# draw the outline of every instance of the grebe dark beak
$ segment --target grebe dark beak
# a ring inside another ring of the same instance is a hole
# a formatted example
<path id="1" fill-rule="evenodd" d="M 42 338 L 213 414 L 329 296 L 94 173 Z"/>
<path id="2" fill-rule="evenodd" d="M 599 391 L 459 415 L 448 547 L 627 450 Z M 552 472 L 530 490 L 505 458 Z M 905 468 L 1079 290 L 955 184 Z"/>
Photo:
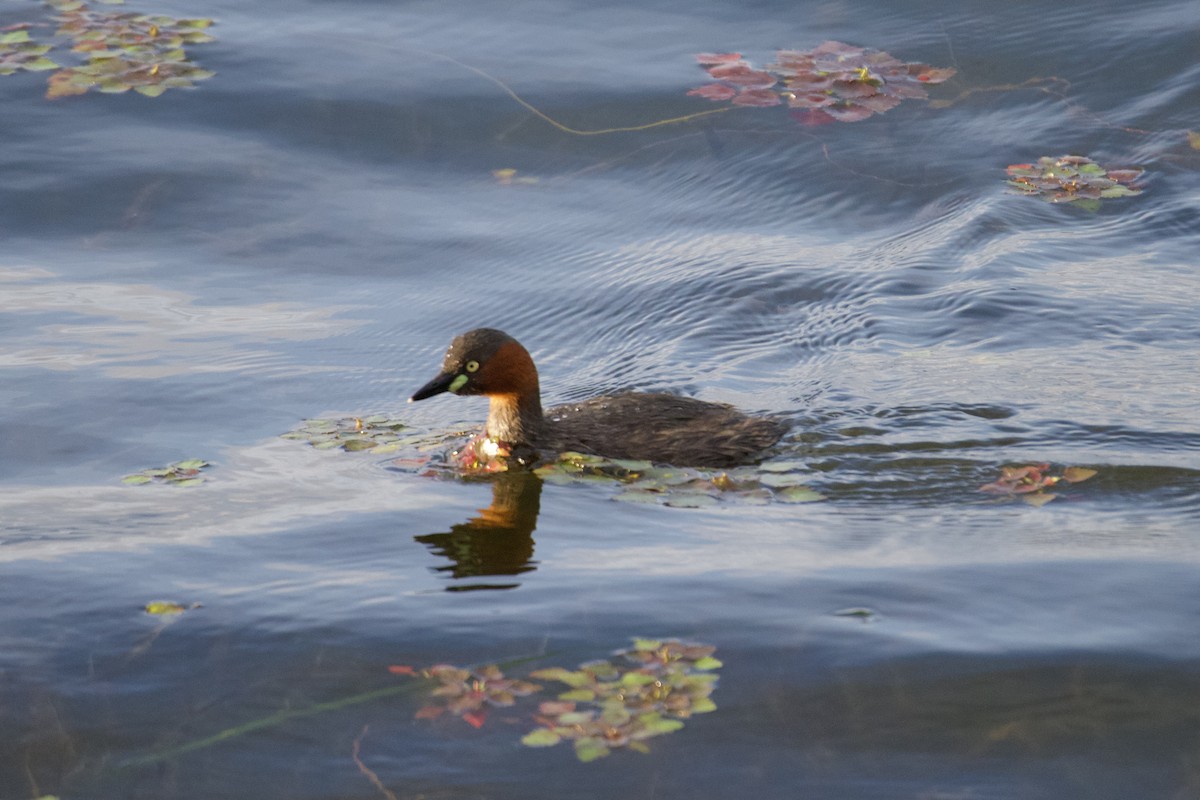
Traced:
<path id="1" fill-rule="evenodd" d="M 428 398 L 451 390 L 451 384 L 459 377 L 452 373 L 443 373 L 438 375 L 418 390 L 409 398 L 408 402 L 410 403 Z"/>

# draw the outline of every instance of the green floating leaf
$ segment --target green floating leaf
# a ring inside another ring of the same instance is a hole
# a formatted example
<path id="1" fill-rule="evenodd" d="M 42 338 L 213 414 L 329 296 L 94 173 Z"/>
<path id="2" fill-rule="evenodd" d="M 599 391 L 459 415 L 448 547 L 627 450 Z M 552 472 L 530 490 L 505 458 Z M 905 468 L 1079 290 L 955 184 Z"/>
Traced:
<path id="1" fill-rule="evenodd" d="M 776 493 L 776 497 L 780 502 L 789 503 L 804 503 L 821 501 L 826 499 L 825 496 L 809 488 L 802 486 L 792 486 L 781 489 Z"/>
<path id="2" fill-rule="evenodd" d="M 582 762 L 590 762 L 602 757 L 608 756 L 611 752 L 604 742 L 604 740 L 597 737 L 590 737 L 588 738 L 576 740 L 575 745 L 575 752 L 578 759 Z"/>
<path id="3" fill-rule="evenodd" d="M 134 485 L 142 484 L 151 482 L 154 479 L 148 475 L 142 474 L 134 474 L 132 475 L 128 475 L 122 478 L 122 482 L 127 484 Z"/>
<path id="4" fill-rule="evenodd" d="M 16 44 L 30 41 L 30 37 L 28 31 L 24 29 L 20 29 L 3 33 L 0 33 L 0 44 Z"/>
<path id="5" fill-rule="evenodd" d="M 156 601 L 145 604 L 144 608 L 145 612 L 152 615 L 167 615 L 180 614 L 187 610 L 187 607 L 175 602 L 163 601 Z"/>
<path id="6" fill-rule="evenodd" d="M 1085 481 L 1098 474 L 1097 470 L 1081 467 L 1066 467 L 1063 472 L 1063 478 L 1070 483 L 1077 483 Z"/>
<path id="7" fill-rule="evenodd" d="M 655 683 L 658 679 L 653 675 L 636 672 L 628 672 L 621 677 L 620 682 L 623 686 L 642 686 Z"/>
<path id="8" fill-rule="evenodd" d="M 177 462 L 170 466 L 178 469 L 187 470 L 194 470 L 201 469 L 210 465 L 207 461 L 200 459 L 190 459 L 178 462 Z"/>
<path id="9" fill-rule="evenodd" d="M 561 741 L 561 737 L 552 730 L 547 728 L 538 728 L 521 738 L 521 743 L 527 746 L 534 747 L 546 747 L 556 745 Z"/>
<path id="10" fill-rule="evenodd" d="M 627 490 L 614 495 L 613 499 L 623 502 L 643 504 L 658 504 L 661 499 L 660 493 L 640 490 Z M 571 483 L 568 479 L 565 483 Z"/>
<path id="11" fill-rule="evenodd" d="M 721 668 L 724 663 L 712 656 L 705 656 L 694 662 L 694 669 L 707 671 Z"/>
<path id="12" fill-rule="evenodd" d="M 639 738 L 647 738 L 674 732 L 684 727 L 684 723 L 676 719 L 666 719 L 658 711 L 638 716 L 637 721 L 639 728 L 638 734 Z"/>
<path id="13" fill-rule="evenodd" d="M 44 71 L 53 69 L 57 69 L 61 66 L 49 58 L 41 57 L 22 65 L 25 70 L 32 71 Z"/>

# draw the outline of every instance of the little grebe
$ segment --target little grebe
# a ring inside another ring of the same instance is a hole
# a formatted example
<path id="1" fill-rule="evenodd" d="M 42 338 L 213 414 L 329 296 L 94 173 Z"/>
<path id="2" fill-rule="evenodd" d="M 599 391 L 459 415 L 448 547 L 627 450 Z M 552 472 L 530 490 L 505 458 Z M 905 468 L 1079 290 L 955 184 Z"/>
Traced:
<path id="1" fill-rule="evenodd" d="M 410 403 L 448 391 L 460 395 L 487 395 L 491 404 L 484 434 L 526 463 L 537 461 L 539 451 L 555 453 L 571 450 L 612 458 L 648 460 L 679 466 L 726 467 L 749 462 L 783 435 L 788 426 L 778 419 L 748 416 L 730 406 L 663 393 L 622 393 L 554 407 L 543 413 L 537 370 L 528 352 L 519 342 L 497 329 L 481 328 L 457 336 L 446 353 L 440 373 L 411 396 Z"/>

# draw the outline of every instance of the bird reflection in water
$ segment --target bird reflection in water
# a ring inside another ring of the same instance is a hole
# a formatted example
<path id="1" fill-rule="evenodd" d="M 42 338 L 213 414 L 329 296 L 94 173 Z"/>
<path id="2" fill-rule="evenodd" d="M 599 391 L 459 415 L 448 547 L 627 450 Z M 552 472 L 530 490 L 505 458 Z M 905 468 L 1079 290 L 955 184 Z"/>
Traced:
<path id="1" fill-rule="evenodd" d="M 416 541 L 426 545 L 436 555 L 448 558 L 452 563 L 433 568 L 455 579 L 470 579 L 488 576 L 518 575 L 535 569 L 533 533 L 539 513 L 542 480 L 530 471 L 512 471 L 498 474 L 492 482 L 492 504 L 470 520 L 453 526 L 449 532 L 427 534 L 414 537 Z M 518 582 L 472 582 L 449 585 L 447 591 L 463 591 L 517 588 Z"/>

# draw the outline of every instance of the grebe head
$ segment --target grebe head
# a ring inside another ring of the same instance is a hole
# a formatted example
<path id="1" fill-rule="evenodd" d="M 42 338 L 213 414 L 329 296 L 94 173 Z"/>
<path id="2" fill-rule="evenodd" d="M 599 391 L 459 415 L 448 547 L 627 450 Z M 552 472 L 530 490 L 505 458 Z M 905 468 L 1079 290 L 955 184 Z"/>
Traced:
<path id="1" fill-rule="evenodd" d="M 440 373 L 413 394 L 408 402 L 421 400 L 446 392 L 462 395 L 510 396 L 517 399 L 537 398 L 539 394 L 538 374 L 532 360 L 522 345 L 504 332 L 489 328 L 479 328 L 460 335 L 454 339 L 445 355 Z"/>

